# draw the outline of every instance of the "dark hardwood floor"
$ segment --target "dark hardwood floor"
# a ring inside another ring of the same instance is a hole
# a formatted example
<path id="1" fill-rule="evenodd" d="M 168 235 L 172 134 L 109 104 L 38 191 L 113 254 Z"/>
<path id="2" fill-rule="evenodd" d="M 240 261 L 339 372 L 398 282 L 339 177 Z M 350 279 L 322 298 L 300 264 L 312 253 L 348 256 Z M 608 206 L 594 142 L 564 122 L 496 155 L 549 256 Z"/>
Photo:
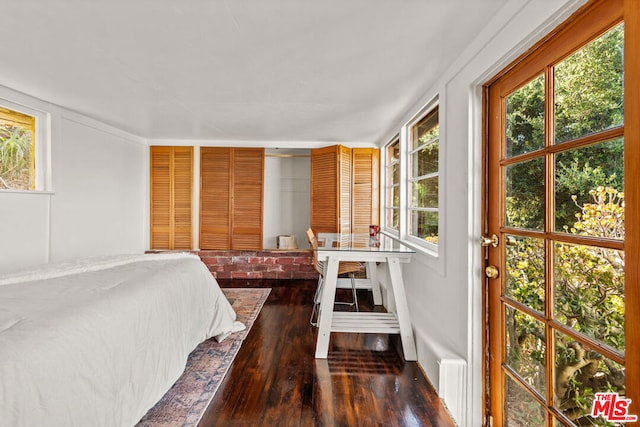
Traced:
<path id="1" fill-rule="evenodd" d="M 221 287 L 271 287 L 272 292 L 200 423 L 200 427 L 213 426 L 455 426 L 416 362 L 404 362 L 397 337 L 384 334 L 332 334 L 328 360 L 314 359 L 316 330 L 308 324 L 316 282 L 291 280 L 275 281 L 218 280 Z M 371 310 L 372 297 L 363 292 L 358 295 L 362 310 Z"/>

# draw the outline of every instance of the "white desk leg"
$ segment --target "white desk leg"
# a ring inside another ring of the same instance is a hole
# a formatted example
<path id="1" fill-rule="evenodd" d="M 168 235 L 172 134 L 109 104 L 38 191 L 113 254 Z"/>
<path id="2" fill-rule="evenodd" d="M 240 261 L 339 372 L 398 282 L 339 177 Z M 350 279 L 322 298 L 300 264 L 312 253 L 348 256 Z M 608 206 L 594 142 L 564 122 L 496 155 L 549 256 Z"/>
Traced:
<path id="1" fill-rule="evenodd" d="M 370 262 L 372 261 L 366 263 L 366 271 L 367 277 L 371 283 L 371 287 L 373 295 L 374 305 L 383 305 L 380 284 L 378 279 L 376 262 Z"/>
<path id="2" fill-rule="evenodd" d="M 388 257 L 387 260 L 391 284 L 394 296 L 396 308 L 396 314 L 398 318 L 405 360 L 410 361 L 417 361 L 417 354 L 412 327 L 409 316 L 408 306 L 402 276 L 399 260 L 393 257 Z"/>
<path id="3" fill-rule="evenodd" d="M 333 313 L 337 281 L 339 260 L 337 256 L 329 256 L 325 268 L 324 285 L 321 297 L 321 303 L 319 308 L 318 327 L 318 333 L 315 358 L 325 359 L 327 358 Z"/>

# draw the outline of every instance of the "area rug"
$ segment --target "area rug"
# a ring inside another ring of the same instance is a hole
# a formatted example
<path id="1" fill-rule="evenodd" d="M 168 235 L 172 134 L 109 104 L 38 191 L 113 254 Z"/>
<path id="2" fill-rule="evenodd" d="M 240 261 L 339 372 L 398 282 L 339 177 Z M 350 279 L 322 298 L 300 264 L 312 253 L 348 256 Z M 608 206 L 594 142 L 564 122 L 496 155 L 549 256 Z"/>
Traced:
<path id="1" fill-rule="evenodd" d="M 232 334 L 220 343 L 210 339 L 200 344 L 188 357 L 186 368 L 182 375 L 160 401 L 142 418 L 136 427 L 159 426 L 176 426 L 189 427 L 197 425 L 223 379 L 259 313 L 271 290 L 267 288 L 225 288 L 223 291 L 237 314 L 237 320 L 246 325 L 246 329 Z"/>

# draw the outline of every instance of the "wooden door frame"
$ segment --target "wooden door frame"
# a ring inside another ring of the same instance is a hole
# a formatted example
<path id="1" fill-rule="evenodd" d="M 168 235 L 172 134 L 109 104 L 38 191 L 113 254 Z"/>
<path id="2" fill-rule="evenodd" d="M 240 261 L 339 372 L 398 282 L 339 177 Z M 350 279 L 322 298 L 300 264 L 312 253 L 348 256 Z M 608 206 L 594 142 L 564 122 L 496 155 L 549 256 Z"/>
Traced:
<path id="1" fill-rule="evenodd" d="M 494 77 L 483 85 L 482 171 L 481 222 L 483 234 L 490 233 L 500 222 L 499 213 L 504 211 L 499 207 L 492 210 L 493 218 L 488 211 L 488 206 L 497 206 L 500 199 L 497 194 L 492 194 L 488 191 L 489 155 L 498 156 L 502 154 L 489 151 L 489 141 L 497 137 L 489 132 L 496 127 L 489 126 L 489 87 L 501 78 L 513 79 L 517 81 L 527 81 L 540 73 L 545 73 L 545 68 L 529 67 L 535 61 L 557 62 L 563 55 L 558 55 L 558 51 L 571 52 L 581 47 L 581 40 L 592 38 L 584 29 L 598 26 L 600 22 L 625 20 L 624 108 L 625 120 L 624 127 L 625 149 L 625 224 L 627 236 L 640 236 L 640 186 L 636 185 L 640 177 L 640 120 L 631 120 L 640 116 L 640 81 L 630 76 L 640 76 L 640 4 L 637 0 L 593 0 L 581 8 L 568 19 Z M 625 354 L 626 384 L 640 384 L 640 308 L 640 256 L 640 239 L 627 238 L 623 244 L 627 261 L 625 265 L 625 321 L 627 344 Z M 502 384 L 502 376 L 499 372 L 490 377 L 489 363 L 492 357 L 502 357 L 503 330 L 499 339 L 489 339 L 489 326 L 501 321 L 502 314 L 499 310 L 489 311 L 490 293 L 500 292 L 500 288 L 485 277 L 482 305 L 484 314 L 482 339 L 483 351 L 483 389 L 482 404 L 485 409 L 484 426 L 489 424 L 488 415 L 494 415 L 493 425 L 504 425 L 503 414 L 492 413 L 491 408 L 495 408 L 497 396 L 491 390 L 491 384 Z M 630 409 L 631 414 L 640 415 L 640 388 L 628 387 L 625 394 L 632 402 Z M 501 245 L 482 252 L 483 264 L 503 249 Z M 557 37 L 567 33 L 576 34 L 572 44 L 564 38 L 560 43 Z M 617 19 L 605 13 L 605 9 L 616 9 Z M 599 9 L 603 13 L 591 13 Z M 545 126 L 551 126 L 547 119 Z M 502 113 L 502 105 L 498 108 Z"/>

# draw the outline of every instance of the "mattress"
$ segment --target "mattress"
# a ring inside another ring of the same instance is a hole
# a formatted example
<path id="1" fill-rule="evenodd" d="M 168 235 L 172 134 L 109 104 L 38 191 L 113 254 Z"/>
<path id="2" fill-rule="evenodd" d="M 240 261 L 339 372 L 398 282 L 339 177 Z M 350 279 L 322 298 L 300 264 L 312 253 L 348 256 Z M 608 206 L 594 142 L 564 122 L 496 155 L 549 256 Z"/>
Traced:
<path id="1" fill-rule="evenodd" d="M 189 354 L 200 342 L 215 336 L 225 336 L 236 327 L 235 313 L 210 272 L 197 256 L 190 254 L 157 254 L 106 257 L 62 263 L 0 277 L 0 426 L 132 426 L 161 398 L 183 371 Z"/>

